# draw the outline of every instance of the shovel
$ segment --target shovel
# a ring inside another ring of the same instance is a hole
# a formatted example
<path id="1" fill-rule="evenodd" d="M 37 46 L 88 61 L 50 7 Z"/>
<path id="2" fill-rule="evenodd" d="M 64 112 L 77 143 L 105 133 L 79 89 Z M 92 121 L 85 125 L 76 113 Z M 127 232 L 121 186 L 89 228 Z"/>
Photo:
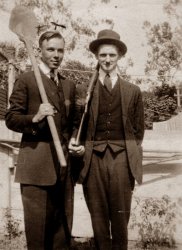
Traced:
<path id="1" fill-rule="evenodd" d="M 37 84 L 40 94 L 42 101 L 42 103 L 48 103 L 48 99 L 45 91 L 40 72 L 33 51 L 32 45 L 36 38 L 38 23 L 33 11 L 30 10 L 23 6 L 17 6 L 12 10 L 10 18 L 9 25 L 10 30 L 17 34 L 20 40 L 24 42 L 33 67 L 34 72 Z M 60 164 L 63 168 L 67 166 L 65 158 L 61 144 L 59 138 L 53 117 L 51 116 L 47 116 L 47 118 L 54 144 Z"/>

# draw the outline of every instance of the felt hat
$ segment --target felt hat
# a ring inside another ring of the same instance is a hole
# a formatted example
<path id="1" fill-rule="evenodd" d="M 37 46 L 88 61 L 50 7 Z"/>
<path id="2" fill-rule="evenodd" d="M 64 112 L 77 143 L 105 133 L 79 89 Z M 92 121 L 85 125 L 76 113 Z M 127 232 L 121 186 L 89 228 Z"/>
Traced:
<path id="1" fill-rule="evenodd" d="M 92 41 L 89 46 L 90 51 L 95 54 L 97 51 L 98 47 L 102 44 L 112 44 L 118 47 L 118 48 L 122 55 L 124 55 L 127 51 L 127 47 L 120 39 L 120 35 L 116 32 L 112 30 L 106 29 L 99 32 L 96 40 Z"/>

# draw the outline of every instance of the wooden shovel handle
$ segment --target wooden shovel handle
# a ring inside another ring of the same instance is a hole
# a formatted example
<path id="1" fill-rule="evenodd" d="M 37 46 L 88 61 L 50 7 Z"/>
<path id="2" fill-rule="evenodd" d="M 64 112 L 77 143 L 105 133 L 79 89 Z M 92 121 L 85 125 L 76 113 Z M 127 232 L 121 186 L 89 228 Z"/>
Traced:
<path id="1" fill-rule="evenodd" d="M 48 103 L 48 99 L 45 90 L 40 73 L 35 57 L 33 53 L 33 50 L 29 42 L 24 39 L 25 44 L 27 48 L 27 50 L 31 60 L 35 76 L 37 84 L 41 97 L 43 103 Z M 54 120 L 52 116 L 47 116 L 47 118 L 50 129 L 53 139 L 54 144 L 57 154 L 61 167 L 65 167 L 67 166 L 65 158 L 61 144 L 57 131 Z"/>

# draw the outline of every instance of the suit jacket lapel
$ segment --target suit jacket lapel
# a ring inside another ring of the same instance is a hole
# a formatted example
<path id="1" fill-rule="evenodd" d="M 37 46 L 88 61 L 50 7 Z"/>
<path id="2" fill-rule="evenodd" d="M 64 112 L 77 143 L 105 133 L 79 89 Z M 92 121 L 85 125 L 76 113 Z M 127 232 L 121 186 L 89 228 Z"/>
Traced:
<path id="1" fill-rule="evenodd" d="M 127 112 L 128 114 L 127 110 L 128 110 L 129 103 L 131 99 L 130 85 L 129 85 L 119 77 L 120 86 L 121 100 L 122 115 L 123 119 L 123 123 L 124 127 L 125 127 L 127 116 Z"/>
<path id="2" fill-rule="evenodd" d="M 94 127 L 96 127 L 96 123 L 98 114 L 99 104 L 99 80 L 97 80 L 96 84 L 93 91 L 93 94 L 91 102 L 91 109 L 93 117 L 94 125 Z"/>
<path id="3" fill-rule="evenodd" d="M 48 99 L 52 105 L 56 107 L 56 109 L 60 111 L 59 97 L 57 92 L 57 88 L 49 78 L 41 72 L 41 74 L 44 86 Z"/>
<path id="4" fill-rule="evenodd" d="M 69 97 L 70 89 L 70 85 L 66 83 L 66 80 L 61 80 L 59 84 L 62 84 L 63 92 L 65 100 L 66 114 L 68 117 L 69 113 L 70 100 Z"/>

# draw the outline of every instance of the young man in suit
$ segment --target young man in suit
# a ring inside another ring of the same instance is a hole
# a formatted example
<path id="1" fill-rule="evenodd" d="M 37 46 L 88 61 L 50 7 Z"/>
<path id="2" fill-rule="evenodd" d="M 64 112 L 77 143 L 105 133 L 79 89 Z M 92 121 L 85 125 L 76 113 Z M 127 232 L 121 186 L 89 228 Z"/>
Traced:
<path id="1" fill-rule="evenodd" d="M 20 183 L 24 212 L 25 230 L 28 250 L 58 250 L 69 249 L 69 244 L 71 232 L 73 207 L 73 184 L 70 175 L 70 168 L 69 164 L 64 172 L 58 160 L 49 126 L 46 118 L 48 115 L 53 117 L 64 153 L 68 164 L 68 152 L 67 147 L 72 131 L 72 120 L 75 95 L 75 84 L 61 76 L 57 71 L 63 59 L 65 43 L 64 39 L 60 33 L 56 31 L 47 31 L 40 36 L 39 43 L 41 59 L 39 67 L 43 83 L 49 102 L 43 105 L 38 89 L 33 71 L 22 74 L 16 81 L 10 99 L 10 107 L 6 115 L 6 124 L 9 129 L 22 133 L 22 138 L 16 170 L 15 181 Z"/>
<path id="2" fill-rule="evenodd" d="M 100 66 L 98 79 L 96 81 L 89 105 L 88 111 L 88 115 L 83 126 L 83 135 L 84 145 L 75 146 L 75 136 L 77 132 L 79 122 L 75 121 L 75 130 L 69 145 L 70 153 L 76 156 L 83 156 L 83 167 L 79 175 L 78 182 L 83 183 L 83 189 L 86 201 L 91 217 L 95 241 L 97 249 L 104 250 L 127 250 L 128 240 L 128 232 L 127 227 L 130 215 L 132 193 L 135 180 L 140 184 L 142 181 L 142 152 L 141 145 L 144 133 L 144 118 L 142 96 L 139 87 L 124 80 L 117 74 L 117 61 L 126 53 L 127 49 L 126 45 L 120 40 L 119 34 L 111 30 L 103 30 L 98 33 L 97 39 L 91 42 L 89 47 L 91 52 L 95 54 L 97 60 Z M 84 104 L 83 99 L 78 91 L 76 97 L 76 105 L 77 109 L 76 113 L 77 121 Z"/>

